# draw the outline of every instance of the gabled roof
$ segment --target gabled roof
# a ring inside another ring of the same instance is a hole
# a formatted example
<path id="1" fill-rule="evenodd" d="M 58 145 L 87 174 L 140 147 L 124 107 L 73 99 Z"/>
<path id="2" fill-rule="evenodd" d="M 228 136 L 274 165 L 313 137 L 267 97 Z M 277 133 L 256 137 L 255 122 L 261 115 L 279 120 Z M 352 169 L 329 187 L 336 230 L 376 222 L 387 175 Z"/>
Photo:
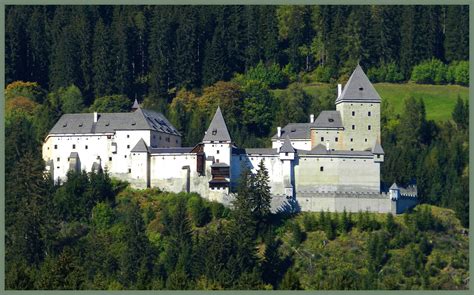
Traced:
<path id="1" fill-rule="evenodd" d="M 322 129 L 329 128 L 343 128 L 342 120 L 341 119 L 340 112 L 338 111 L 322 111 L 314 122 L 314 126 L 311 128 L 317 128 L 315 129 L 324 128 Z"/>
<path id="2" fill-rule="evenodd" d="M 283 137 L 287 135 L 292 139 L 310 139 L 310 134 L 311 130 L 310 130 L 314 125 L 314 123 L 290 123 L 281 129 L 281 137 Z M 278 139 L 277 133 L 276 132 L 274 136 L 272 136 L 272 140 Z"/>
<path id="3" fill-rule="evenodd" d="M 160 113 L 139 108 L 135 112 L 119 113 L 98 113 L 98 119 L 96 123 L 94 123 L 94 113 L 65 114 L 61 117 L 48 134 L 79 134 L 102 133 L 112 133 L 116 130 L 150 130 L 181 136 L 174 126 Z"/>
<path id="4" fill-rule="evenodd" d="M 287 135 L 283 143 L 283 144 L 280 149 L 280 153 L 295 153 L 295 150 L 291 144 L 291 142 L 289 136 Z"/>
<path id="5" fill-rule="evenodd" d="M 148 148 L 144 140 L 141 138 L 135 146 L 131 151 L 132 152 L 137 152 L 135 153 L 144 152 L 148 152 Z"/>
<path id="6" fill-rule="evenodd" d="M 361 65 L 357 65 L 356 69 L 355 69 L 344 88 L 340 96 L 336 100 L 336 104 L 344 101 L 367 102 L 380 102 L 381 98 L 373 86 L 360 66 Z"/>
<path id="7" fill-rule="evenodd" d="M 382 147 L 379 143 L 376 143 L 372 150 L 373 153 L 376 154 L 384 154 L 384 151 Z"/>
<path id="8" fill-rule="evenodd" d="M 396 183 L 393 183 L 391 187 L 389 188 L 390 190 L 394 189 L 395 190 L 399 190 L 400 189 L 397 185 Z"/>
<path id="9" fill-rule="evenodd" d="M 221 111 L 220 107 L 218 107 L 214 116 L 205 135 L 203 139 L 203 143 L 205 141 L 226 141 L 230 142 L 231 138 L 229 133 Z"/>

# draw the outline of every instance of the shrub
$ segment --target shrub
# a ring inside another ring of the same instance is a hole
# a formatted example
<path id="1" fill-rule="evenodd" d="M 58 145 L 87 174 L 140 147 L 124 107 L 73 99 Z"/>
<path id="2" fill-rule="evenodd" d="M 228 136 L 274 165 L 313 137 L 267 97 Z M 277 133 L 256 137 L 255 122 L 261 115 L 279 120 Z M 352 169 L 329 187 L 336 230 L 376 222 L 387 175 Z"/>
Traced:
<path id="1" fill-rule="evenodd" d="M 375 83 L 378 82 L 385 82 L 398 83 L 404 80 L 403 74 L 402 74 L 397 65 L 393 62 L 386 64 L 382 64 L 378 67 L 373 67 L 368 70 L 367 74 L 371 82 Z"/>
<path id="2" fill-rule="evenodd" d="M 245 85 L 248 81 L 253 80 L 258 81 L 270 88 L 280 88 L 285 87 L 288 83 L 288 76 L 277 64 L 273 64 L 266 66 L 261 60 L 255 67 L 251 67 L 244 75 L 236 75 L 236 81 L 241 83 Z"/>
<path id="3" fill-rule="evenodd" d="M 455 69 L 455 74 L 454 79 L 455 77 L 455 83 L 461 85 L 468 86 L 469 84 L 469 62 L 467 61 L 462 61 L 458 63 Z"/>
<path id="4" fill-rule="evenodd" d="M 332 71 L 333 72 L 331 68 L 327 66 L 319 65 L 315 71 L 315 77 L 316 81 L 320 82 L 329 83 L 331 79 L 332 75 Z"/>
<path id="5" fill-rule="evenodd" d="M 447 66 L 440 61 L 436 59 L 430 59 L 432 60 L 425 61 L 414 67 L 412 72 L 411 79 L 413 82 L 421 84 L 427 84 L 432 83 L 437 84 L 441 84 L 446 82 L 446 76 Z"/>

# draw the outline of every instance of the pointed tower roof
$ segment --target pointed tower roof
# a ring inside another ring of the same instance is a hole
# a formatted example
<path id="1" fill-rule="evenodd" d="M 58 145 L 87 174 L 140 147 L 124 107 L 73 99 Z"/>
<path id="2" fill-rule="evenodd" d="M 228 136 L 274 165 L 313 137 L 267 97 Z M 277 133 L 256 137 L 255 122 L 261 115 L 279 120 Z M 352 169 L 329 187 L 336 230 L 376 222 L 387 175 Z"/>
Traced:
<path id="1" fill-rule="evenodd" d="M 141 138 L 135 146 L 131 151 L 132 152 L 138 153 L 139 152 L 148 152 L 148 146 L 147 148 L 146 144 L 142 138 Z"/>
<path id="2" fill-rule="evenodd" d="M 377 142 L 373 148 L 372 150 L 373 154 L 384 154 L 384 151 L 381 145 Z"/>
<path id="3" fill-rule="evenodd" d="M 350 77 L 341 94 L 336 100 L 336 104 L 344 101 L 359 102 L 381 102 L 381 99 L 379 95 L 360 66 L 358 64 L 356 68 Z"/>
<path id="4" fill-rule="evenodd" d="M 295 153 L 295 150 L 291 144 L 291 142 L 289 136 L 287 135 L 283 143 L 283 144 L 280 149 L 280 153 Z"/>
<path id="5" fill-rule="evenodd" d="M 136 98 L 132 106 L 132 110 L 135 110 L 139 108 L 139 105 L 137 100 Z"/>
<path id="6" fill-rule="evenodd" d="M 388 189 L 393 190 L 391 189 L 395 190 L 399 190 L 399 188 L 396 183 L 393 183 L 391 187 Z"/>
<path id="7" fill-rule="evenodd" d="M 218 107 L 214 116 L 205 135 L 203 139 L 203 143 L 205 141 L 226 141 L 230 142 L 231 138 L 229 133 L 221 111 L 220 107 Z"/>

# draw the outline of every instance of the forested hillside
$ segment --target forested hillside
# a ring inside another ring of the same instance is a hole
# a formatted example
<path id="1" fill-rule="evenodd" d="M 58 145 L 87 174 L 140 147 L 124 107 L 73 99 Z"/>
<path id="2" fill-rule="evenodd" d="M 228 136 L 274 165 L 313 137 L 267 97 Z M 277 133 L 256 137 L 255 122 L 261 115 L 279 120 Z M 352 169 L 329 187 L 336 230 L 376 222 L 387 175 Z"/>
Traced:
<path id="1" fill-rule="evenodd" d="M 469 274 L 467 229 L 463 228 L 451 210 L 425 205 L 417 207 L 413 213 L 395 217 L 390 214 L 353 213 L 303 213 L 296 215 L 269 214 L 267 177 L 259 171 L 254 179 L 259 185 L 250 190 L 248 186 L 241 186 L 232 211 L 221 204 L 204 200 L 195 194 L 161 192 L 155 189 L 136 191 L 110 180 L 106 174 L 70 173 L 62 187 L 53 187 L 50 180 L 42 178 L 41 166 L 34 164 L 31 174 L 19 173 L 14 192 L 24 189 L 36 190 L 30 196 L 17 195 L 14 204 L 18 210 L 14 218 L 7 214 L 8 223 L 6 257 L 6 289 L 101 289 L 110 290 L 133 289 L 189 289 L 210 290 L 233 289 L 297 290 L 382 289 L 467 289 Z"/>
<path id="2" fill-rule="evenodd" d="M 169 102 L 177 90 L 198 88 L 211 85 L 220 80 L 229 80 L 237 73 L 242 73 L 262 61 L 267 64 L 276 63 L 291 73 L 307 72 L 318 69 L 318 75 L 336 79 L 347 77 L 359 62 L 366 71 L 372 72 L 381 66 L 396 74 L 397 78 L 382 75 L 382 79 L 404 81 L 409 80 L 414 66 L 433 57 L 445 63 L 468 60 L 468 6 L 328 6 L 319 6 L 6 6 L 6 83 L 18 80 L 38 82 L 44 89 L 53 90 L 75 84 L 85 97 L 86 105 L 90 105 L 95 98 L 112 94 L 125 94 L 131 99 L 146 97 L 159 104 Z"/>

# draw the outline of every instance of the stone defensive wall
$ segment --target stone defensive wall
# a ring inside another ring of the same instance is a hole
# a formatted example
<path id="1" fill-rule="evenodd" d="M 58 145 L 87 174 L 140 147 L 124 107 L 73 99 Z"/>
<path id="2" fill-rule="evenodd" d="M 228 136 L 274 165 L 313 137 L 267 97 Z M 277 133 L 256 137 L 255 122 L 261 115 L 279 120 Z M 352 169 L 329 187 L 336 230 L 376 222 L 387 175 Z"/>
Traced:
<path id="1" fill-rule="evenodd" d="M 418 198 L 415 196 L 402 195 L 398 200 L 391 200 L 389 193 L 367 192 L 296 192 L 297 197 L 290 197 L 282 195 L 274 195 L 272 199 L 272 212 L 294 212 L 305 211 L 318 212 L 322 211 L 339 212 L 343 211 L 356 213 L 365 211 L 379 213 L 386 213 L 399 214 L 410 208 L 414 207 L 418 202 Z"/>

